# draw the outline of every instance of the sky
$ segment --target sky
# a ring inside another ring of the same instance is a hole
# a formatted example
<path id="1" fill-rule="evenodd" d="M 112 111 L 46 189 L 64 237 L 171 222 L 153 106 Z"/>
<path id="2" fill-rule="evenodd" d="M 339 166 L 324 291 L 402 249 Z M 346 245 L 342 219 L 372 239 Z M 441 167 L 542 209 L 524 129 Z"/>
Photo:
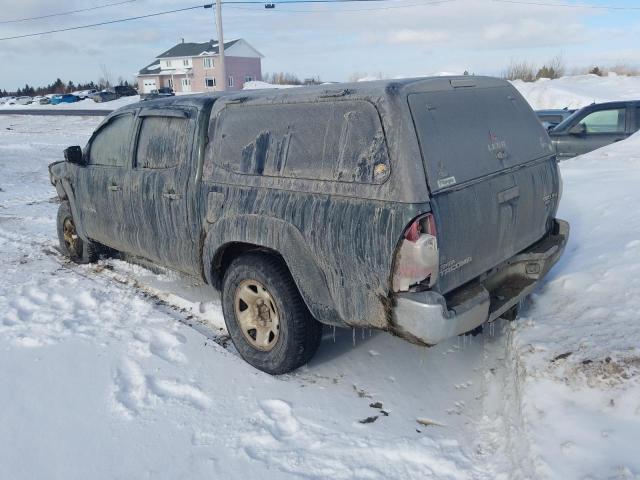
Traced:
<path id="1" fill-rule="evenodd" d="M 573 8 L 509 3 L 502 0 L 452 0 L 429 4 L 432 0 L 390 0 L 370 3 L 277 5 L 275 9 L 266 10 L 263 5 L 223 5 L 224 40 L 243 38 L 263 54 L 262 72 L 291 72 L 301 78 L 319 77 L 324 81 L 343 81 L 366 76 L 418 76 L 441 72 L 500 75 L 511 62 L 527 61 L 539 66 L 560 54 L 569 70 L 620 64 L 640 67 L 640 1 L 631 0 L 530 0 L 534 3 L 559 3 L 585 6 Z M 106 70 L 115 81 L 118 77 L 132 81 L 139 70 L 183 38 L 188 42 L 202 42 L 216 38 L 214 9 L 200 9 L 93 28 L 12 40 L 0 40 L 0 89 L 12 90 L 25 85 L 46 85 L 59 77 L 65 81 L 84 82 L 98 79 Z M 128 3 L 75 14 L 18 22 L 8 21 L 113 3 L 119 0 L 24 0 L 18 1 L 0 0 L 0 38 L 94 23 L 197 5 L 205 2 L 201 0 L 132 0 Z M 587 8 L 604 5 L 636 8 L 628 10 Z"/>

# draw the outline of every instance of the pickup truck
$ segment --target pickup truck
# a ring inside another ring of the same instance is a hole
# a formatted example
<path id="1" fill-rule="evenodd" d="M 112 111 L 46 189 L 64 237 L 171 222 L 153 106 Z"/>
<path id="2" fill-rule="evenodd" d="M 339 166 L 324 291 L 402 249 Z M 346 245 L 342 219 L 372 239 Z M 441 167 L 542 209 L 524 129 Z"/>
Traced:
<path id="1" fill-rule="evenodd" d="M 50 164 L 50 176 L 61 201 L 57 222 L 61 250 L 75 262 L 94 262 L 102 252 L 121 251 L 200 278 L 220 292 L 227 329 L 240 355 L 255 367 L 271 374 L 288 372 L 307 362 L 319 347 L 323 325 L 381 329 L 420 345 L 432 345 L 501 317 L 515 318 L 520 301 L 531 292 L 562 254 L 570 231 L 567 223 L 556 218 L 562 183 L 549 137 L 528 104 L 508 82 L 493 78 L 462 76 L 323 85 L 292 89 L 205 94 L 153 99 L 120 108 L 109 115 L 95 131 L 83 151 L 78 145 L 65 149 L 65 161 Z"/>
<path id="2" fill-rule="evenodd" d="M 609 102 L 589 105 L 577 111 L 548 132 L 556 151 L 558 160 L 563 160 L 587 153 L 594 150 L 625 139 L 640 129 L 640 100 L 636 101 L 625 101 Z"/>

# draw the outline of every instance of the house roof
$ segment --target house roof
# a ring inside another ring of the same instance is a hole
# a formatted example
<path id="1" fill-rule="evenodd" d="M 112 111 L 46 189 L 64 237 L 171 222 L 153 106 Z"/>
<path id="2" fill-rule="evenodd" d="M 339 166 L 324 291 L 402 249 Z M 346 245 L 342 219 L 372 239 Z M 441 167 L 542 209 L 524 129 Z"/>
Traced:
<path id="1" fill-rule="evenodd" d="M 203 43 L 184 43 L 186 42 L 179 43 L 170 49 L 157 56 L 156 58 L 190 57 L 199 55 L 205 52 L 213 54 L 218 54 L 218 41 L 211 40 Z M 234 45 L 239 40 L 233 40 L 228 42 L 224 42 L 224 47 L 228 48 Z"/>
<path id="2" fill-rule="evenodd" d="M 140 75 L 148 75 L 159 74 L 160 72 L 160 64 L 159 60 L 156 59 L 151 63 L 143 68 L 137 73 Z"/>

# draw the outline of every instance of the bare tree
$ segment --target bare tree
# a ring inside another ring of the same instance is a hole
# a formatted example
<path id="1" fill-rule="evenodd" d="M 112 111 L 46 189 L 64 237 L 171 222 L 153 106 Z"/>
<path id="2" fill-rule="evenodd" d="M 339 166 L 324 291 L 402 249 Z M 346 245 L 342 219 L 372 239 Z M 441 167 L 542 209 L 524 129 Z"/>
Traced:
<path id="1" fill-rule="evenodd" d="M 111 72 L 107 66 L 103 63 L 101 63 L 100 66 L 101 75 L 98 82 L 101 87 L 104 88 L 108 88 L 112 86 L 112 76 Z"/>
<path id="2" fill-rule="evenodd" d="M 301 85 L 302 82 L 295 74 L 283 72 L 276 72 L 272 73 L 268 73 L 264 75 L 264 81 L 268 83 L 282 85 Z"/>
<path id="3" fill-rule="evenodd" d="M 640 69 L 624 63 L 619 63 L 608 68 L 608 72 L 613 72 L 619 75 L 632 76 L 640 76 Z"/>
<path id="4" fill-rule="evenodd" d="M 522 80 L 526 82 L 532 82 L 536 80 L 535 67 L 532 63 L 525 61 L 519 61 L 512 60 L 511 62 L 503 74 L 503 78 L 510 80 Z"/>

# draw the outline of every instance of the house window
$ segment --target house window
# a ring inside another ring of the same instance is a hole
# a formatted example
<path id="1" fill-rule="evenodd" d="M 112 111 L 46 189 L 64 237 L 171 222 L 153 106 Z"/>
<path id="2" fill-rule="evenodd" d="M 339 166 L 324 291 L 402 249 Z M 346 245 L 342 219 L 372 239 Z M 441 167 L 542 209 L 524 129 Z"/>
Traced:
<path id="1" fill-rule="evenodd" d="M 244 81 L 245 83 L 254 81 L 254 77 L 249 75 L 246 75 L 244 79 Z"/>
<path id="2" fill-rule="evenodd" d="M 184 78 L 181 80 L 181 84 L 183 87 L 187 87 L 191 85 L 191 82 L 189 78 Z"/>
<path id="3" fill-rule="evenodd" d="M 209 69 L 214 67 L 214 59 L 209 57 L 203 59 L 203 65 L 205 69 Z"/>
<path id="4" fill-rule="evenodd" d="M 214 88 L 216 85 L 215 78 L 205 78 L 205 86 L 208 88 Z"/>
<path id="5" fill-rule="evenodd" d="M 169 78 L 168 81 L 168 86 L 172 88 L 173 88 L 174 84 L 173 86 L 173 79 Z"/>
<path id="6" fill-rule="evenodd" d="M 188 67 L 189 65 L 189 60 L 187 59 L 183 59 L 183 66 Z"/>
<path id="7" fill-rule="evenodd" d="M 172 64 L 171 60 L 166 60 L 166 66 L 170 68 L 172 65 Z"/>
<path id="8" fill-rule="evenodd" d="M 229 76 L 228 79 L 228 85 L 229 87 L 233 87 L 234 85 L 234 81 L 233 76 Z"/>

